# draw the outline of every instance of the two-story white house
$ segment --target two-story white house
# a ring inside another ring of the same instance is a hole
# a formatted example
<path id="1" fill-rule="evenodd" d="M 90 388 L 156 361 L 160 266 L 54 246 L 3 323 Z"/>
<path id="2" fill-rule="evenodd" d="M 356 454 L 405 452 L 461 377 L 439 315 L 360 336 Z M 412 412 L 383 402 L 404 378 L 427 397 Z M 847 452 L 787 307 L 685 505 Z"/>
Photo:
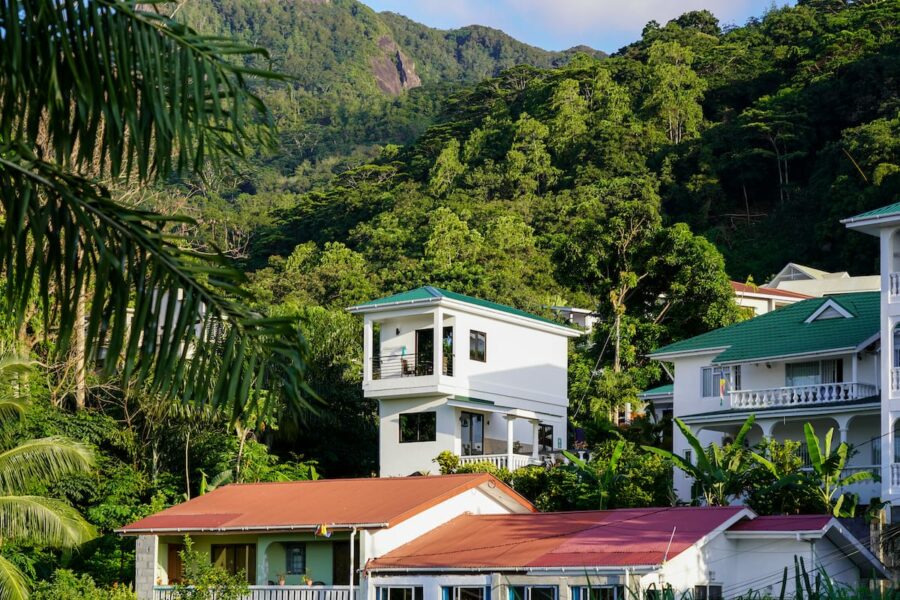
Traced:
<path id="1" fill-rule="evenodd" d="M 437 471 L 434 458 L 444 450 L 457 454 L 462 462 L 489 461 L 497 466 L 512 469 L 540 462 L 542 455 L 567 447 L 567 340 L 582 334 L 577 330 L 521 310 L 429 286 L 422 287 L 348 308 L 351 313 L 364 315 L 364 395 L 379 401 L 380 433 L 380 475 L 385 477 Z"/>
<path id="2" fill-rule="evenodd" d="M 765 437 L 803 441 L 803 423 L 810 422 L 820 437 L 833 428 L 836 442 L 848 442 L 855 450 L 845 474 L 860 470 L 872 471 L 880 480 L 857 483 L 851 488 L 865 504 L 877 498 L 900 507 L 900 203 L 843 220 L 846 226 L 881 238 L 881 290 L 832 294 L 800 301 L 761 316 L 657 349 L 649 356 L 674 365 L 674 382 L 671 393 L 673 415 L 685 422 L 704 443 L 730 441 L 751 413 L 757 418 L 748 440 L 753 445 Z M 675 473 L 675 488 L 681 499 L 690 497 L 690 481 L 683 473 Z M 691 458 L 691 450 L 680 430 L 674 429 L 674 451 Z M 894 519 L 900 518 L 900 510 L 894 510 Z"/>

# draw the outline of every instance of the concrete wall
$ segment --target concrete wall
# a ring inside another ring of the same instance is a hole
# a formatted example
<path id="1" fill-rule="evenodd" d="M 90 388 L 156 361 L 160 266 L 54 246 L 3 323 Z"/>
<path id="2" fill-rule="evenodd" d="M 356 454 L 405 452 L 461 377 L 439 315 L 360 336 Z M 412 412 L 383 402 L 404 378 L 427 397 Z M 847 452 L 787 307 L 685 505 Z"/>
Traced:
<path id="1" fill-rule="evenodd" d="M 382 399 L 379 403 L 379 449 L 380 475 L 384 477 L 391 476 L 407 476 L 417 472 L 439 473 L 439 468 L 433 460 L 443 450 L 459 453 L 459 422 L 457 409 L 446 404 L 446 397 L 429 398 Z M 404 413 L 427 412 L 436 412 L 436 442 L 420 442 L 400 443 L 399 415 Z"/>
<path id="2" fill-rule="evenodd" d="M 153 600 L 153 588 L 160 576 L 159 571 L 157 557 L 159 541 L 157 535 L 143 535 L 136 538 L 135 559 L 135 591 L 139 600 Z"/>

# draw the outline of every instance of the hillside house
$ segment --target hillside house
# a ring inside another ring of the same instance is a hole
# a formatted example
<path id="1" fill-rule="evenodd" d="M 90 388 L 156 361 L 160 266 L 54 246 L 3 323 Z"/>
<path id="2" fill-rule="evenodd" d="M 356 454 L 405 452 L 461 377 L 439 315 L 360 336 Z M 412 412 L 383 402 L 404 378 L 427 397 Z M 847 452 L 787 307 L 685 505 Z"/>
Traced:
<path id="1" fill-rule="evenodd" d="M 427 286 L 352 307 L 348 311 L 364 317 L 364 395 L 378 400 L 380 423 L 380 475 L 384 477 L 433 472 L 438 468 L 433 459 L 446 450 L 459 456 L 462 462 L 486 461 L 511 469 L 541 462 L 543 457 L 567 446 L 567 373 L 568 339 L 582 335 L 575 329 L 514 308 Z"/>

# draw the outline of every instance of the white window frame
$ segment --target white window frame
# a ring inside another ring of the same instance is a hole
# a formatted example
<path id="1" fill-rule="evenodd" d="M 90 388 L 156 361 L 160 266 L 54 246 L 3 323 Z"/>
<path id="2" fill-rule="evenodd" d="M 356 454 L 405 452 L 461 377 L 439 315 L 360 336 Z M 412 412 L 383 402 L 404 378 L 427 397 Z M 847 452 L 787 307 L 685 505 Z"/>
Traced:
<path id="1" fill-rule="evenodd" d="M 390 591 L 394 589 L 406 589 L 412 591 L 411 596 L 413 600 L 423 600 L 424 596 L 424 585 L 378 585 L 376 588 L 376 596 L 377 600 L 390 600 Z M 421 591 L 417 594 L 416 590 L 420 590 Z"/>
<path id="2" fill-rule="evenodd" d="M 553 600 L 559 600 L 559 586 L 550 584 L 526 584 L 522 585 L 510 584 L 507 589 L 507 600 L 532 600 L 532 588 L 548 588 L 553 590 Z M 525 592 L 524 598 L 518 598 L 514 599 L 512 593 L 512 588 L 524 588 Z"/>
<path id="3" fill-rule="evenodd" d="M 618 585 L 603 585 L 589 586 L 585 585 L 583 586 L 571 586 L 571 589 L 577 589 L 578 591 L 579 600 L 592 600 L 590 593 L 593 590 L 609 589 L 613 590 L 613 600 L 626 600 L 627 594 L 623 592 L 621 596 L 618 590 L 624 586 Z M 570 597 L 574 597 L 571 594 Z"/>
<path id="4" fill-rule="evenodd" d="M 730 391 L 740 391 L 742 383 L 741 365 L 710 365 L 701 368 L 701 397 L 705 399 L 716 398 L 720 397 L 719 381 L 723 378 L 726 380 L 726 394 Z M 706 390 L 706 373 L 710 372 L 711 383 L 714 389 L 710 390 Z M 707 391 L 712 391 L 711 395 L 707 395 Z"/>

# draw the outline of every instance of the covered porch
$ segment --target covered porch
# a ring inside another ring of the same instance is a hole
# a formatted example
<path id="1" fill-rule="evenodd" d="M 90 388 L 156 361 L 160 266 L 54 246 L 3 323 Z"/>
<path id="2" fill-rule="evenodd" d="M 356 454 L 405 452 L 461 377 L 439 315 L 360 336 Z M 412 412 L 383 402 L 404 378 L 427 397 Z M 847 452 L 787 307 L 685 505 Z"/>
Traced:
<path id="1" fill-rule="evenodd" d="M 307 586 L 276 586 L 268 585 L 262 586 L 250 585 L 248 594 L 244 596 L 244 600 L 358 600 L 358 587 L 342 586 L 319 586 L 315 585 Z M 155 586 L 154 591 L 154 600 L 175 600 L 175 590 L 173 586 Z"/>

